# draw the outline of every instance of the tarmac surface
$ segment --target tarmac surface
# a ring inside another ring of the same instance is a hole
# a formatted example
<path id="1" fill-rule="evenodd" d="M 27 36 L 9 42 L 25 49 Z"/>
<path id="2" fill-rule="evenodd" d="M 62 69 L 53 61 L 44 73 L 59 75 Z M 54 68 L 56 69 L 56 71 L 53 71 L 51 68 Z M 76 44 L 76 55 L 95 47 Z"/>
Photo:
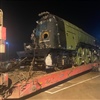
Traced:
<path id="1" fill-rule="evenodd" d="M 60 83 L 61 84 L 56 84 L 56 85 L 51 87 L 47 89 L 42 90 L 42 92 L 38 92 L 34 94 L 34 93 L 23 98 L 20 99 L 23 100 L 100 100 L 100 72 L 95 72 L 89 71 L 85 73 L 77 76 L 73 78 Z"/>

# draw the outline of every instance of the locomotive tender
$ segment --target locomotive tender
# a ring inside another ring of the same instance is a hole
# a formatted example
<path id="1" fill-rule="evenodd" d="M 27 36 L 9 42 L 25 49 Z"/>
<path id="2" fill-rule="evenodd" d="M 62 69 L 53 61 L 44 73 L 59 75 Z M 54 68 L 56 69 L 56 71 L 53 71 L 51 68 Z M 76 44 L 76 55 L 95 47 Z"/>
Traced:
<path id="1" fill-rule="evenodd" d="M 57 70 L 62 69 L 69 66 L 77 65 L 86 64 L 99 61 L 100 59 L 100 45 L 99 41 L 94 38 L 94 37 L 83 31 L 83 30 L 69 22 L 55 15 L 51 14 L 48 12 L 43 12 L 38 15 L 41 17 L 37 22 L 37 25 L 32 34 L 31 35 L 32 44 L 29 45 L 25 44 L 25 51 L 29 52 L 31 54 L 34 56 L 34 66 L 38 66 L 40 68 L 50 68 L 52 67 Z M 30 52 L 31 50 L 31 53 Z"/>

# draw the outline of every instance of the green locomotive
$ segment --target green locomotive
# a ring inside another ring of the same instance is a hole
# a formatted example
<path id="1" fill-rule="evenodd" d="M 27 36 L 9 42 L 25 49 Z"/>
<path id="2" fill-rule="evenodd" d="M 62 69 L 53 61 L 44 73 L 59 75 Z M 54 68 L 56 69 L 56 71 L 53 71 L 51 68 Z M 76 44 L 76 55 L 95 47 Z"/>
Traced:
<path id="1" fill-rule="evenodd" d="M 31 35 L 32 44 L 27 45 L 23 45 L 25 46 L 25 51 L 30 52 L 31 50 L 31 53 L 34 57 L 34 62 L 35 66 L 41 67 L 45 66 L 45 68 L 50 68 L 52 67 L 56 69 L 62 69 L 71 65 L 78 65 L 92 63 L 98 61 L 100 58 L 100 43 L 92 36 L 85 32 L 81 29 L 67 21 L 55 15 L 51 14 L 48 12 L 42 12 L 42 13 L 38 15 L 42 17 L 37 21 L 37 25 L 36 27 Z"/>
<path id="2" fill-rule="evenodd" d="M 63 20 L 64 24 L 65 31 L 66 37 L 67 50 L 75 50 L 77 52 L 75 57 L 74 59 L 74 63 L 78 65 L 80 65 L 84 62 L 85 63 L 94 62 L 98 60 L 96 59 L 100 59 L 99 57 L 100 53 L 100 44 L 98 40 L 84 31 L 76 26 L 67 21 Z"/>

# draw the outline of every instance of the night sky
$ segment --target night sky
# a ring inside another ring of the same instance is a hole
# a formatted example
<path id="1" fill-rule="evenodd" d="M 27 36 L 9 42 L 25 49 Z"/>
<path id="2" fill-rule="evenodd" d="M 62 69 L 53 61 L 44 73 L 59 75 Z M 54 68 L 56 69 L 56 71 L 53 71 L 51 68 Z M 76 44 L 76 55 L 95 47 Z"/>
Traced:
<path id="1" fill-rule="evenodd" d="M 32 31 L 36 26 L 36 21 L 39 19 L 38 14 L 44 11 L 48 11 L 74 24 L 82 29 L 88 33 L 99 39 L 100 39 L 100 5 L 99 1 L 87 0 L 50 0 L 13 0 L 0 0 L 0 9 L 2 9 L 4 14 L 4 25 L 7 29 L 7 40 L 9 43 L 10 51 L 10 55 L 12 56 L 16 56 L 16 51 L 23 51 L 24 49 L 23 44 L 28 42 L 32 42 L 30 40 L 30 36 L 32 32 Z"/>

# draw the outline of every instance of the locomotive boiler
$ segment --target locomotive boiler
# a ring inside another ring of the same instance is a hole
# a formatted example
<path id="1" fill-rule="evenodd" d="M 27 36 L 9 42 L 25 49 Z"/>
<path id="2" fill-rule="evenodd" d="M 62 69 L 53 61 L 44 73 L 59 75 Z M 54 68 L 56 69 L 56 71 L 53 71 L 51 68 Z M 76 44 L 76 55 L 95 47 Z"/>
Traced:
<path id="1" fill-rule="evenodd" d="M 26 44 L 24 45 L 25 49 L 25 51 L 31 55 L 32 56 L 34 56 L 34 66 L 36 66 L 40 68 L 53 68 L 57 70 L 65 68 L 66 66 L 69 67 L 77 65 L 86 64 L 94 62 L 98 62 L 96 61 L 100 60 L 100 44 L 98 40 L 84 31 L 80 28 L 65 20 L 55 15 L 51 14 L 48 12 L 43 12 L 38 15 L 41 17 L 37 22 L 36 20 L 37 25 L 32 34 L 31 35 L 32 44 Z"/>

